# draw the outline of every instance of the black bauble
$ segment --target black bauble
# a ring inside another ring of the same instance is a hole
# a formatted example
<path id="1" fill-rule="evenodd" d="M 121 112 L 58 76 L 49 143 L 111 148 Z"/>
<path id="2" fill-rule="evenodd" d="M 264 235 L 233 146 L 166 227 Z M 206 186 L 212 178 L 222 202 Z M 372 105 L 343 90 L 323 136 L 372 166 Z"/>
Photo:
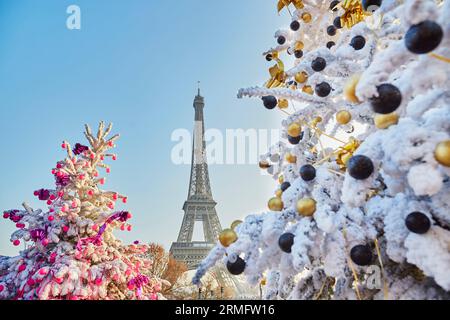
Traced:
<path id="1" fill-rule="evenodd" d="M 350 43 L 350 47 L 351 45 L 355 50 L 359 50 L 363 48 L 364 47 L 366 42 L 364 37 L 360 35 L 356 35 L 358 36 L 353 37 Z"/>
<path id="2" fill-rule="evenodd" d="M 336 33 L 336 28 L 332 25 L 331 25 L 327 27 L 327 34 L 330 36 L 334 36 Z"/>
<path id="3" fill-rule="evenodd" d="M 315 167 L 309 164 L 305 164 L 307 165 L 303 165 L 300 169 L 300 174 L 301 178 L 305 181 L 309 181 L 313 180 L 316 176 L 316 172 Z"/>
<path id="4" fill-rule="evenodd" d="M 286 38 L 283 36 L 279 36 L 277 39 L 277 43 L 280 45 L 282 45 L 286 42 Z"/>
<path id="5" fill-rule="evenodd" d="M 242 258 L 238 257 L 237 256 L 237 260 L 233 263 L 232 263 L 228 261 L 227 264 L 227 268 L 230 273 L 234 275 L 238 275 L 244 272 L 246 265 L 245 261 Z"/>
<path id="6" fill-rule="evenodd" d="M 270 53 L 266 55 L 265 58 L 267 61 L 272 61 L 273 58 L 272 53 L 271 55 Z"/>
<path id="7" fill-rule="evenodd" d="M 342 28 L 341 19 L 341 17 L 340 16 L 336 17 L 333 21 L 333 24 L 335 28 L 339 29 Z"/>
<path id="8" fill-rule="evenodd" d="M 379 8 L 381 6 L 382 0 L 362 0 L 362 5 L 364 10 L 367 11 L 372 12 Z"/>
<path id="9" fill-rule="evenodd" d="M 412 212 L 406 217 L 405 222 L 406 226 L 411 232 L 419 234 L 423 234 L 427 232 L 430 228 L 431 226 L 430 219 L 424 214 L 420 212 Z"/>
<path id="10" fill-rule="evenodd" d="M 362 155 L 355 155 L 350 158 L 347 163 L 348 173 L 354 178 L 360 180 L 366 179 L 372 174 L 374 170 L 374 166 L 372 161 L 369 157 Z"/>
<path id="11" fill-rule="evenodd" d="M 288 189 L 291 185 L 289 182 L 283 182 L 280 186 L 280 188 L 283 192 Z"/>
<path id="12" fill-rule="evenodd" d="M 298 57 L 298 59 L 302 57 L 303 55 L 303 51 L 301 50 L 295 50 L 294 54 L 297 59 Z"/>
<path id="13" fill-rule="evenodd" d="M 350 256 L 353 262 L 358 265 L 361 266 L 366 266 L 371 264 L 373 259 L 372 251 L 370 247 L 367 245 L 356 245 L 351 249 Z"/>
<path id="14" fill-rule="evenodd" d="M 311 67 L 314 71 L 319 72 L 325 69 L 326 65 L 326 63 L 325 59 L 321 57 L 318 57 L 314 59 L 311 64 Z"/>
<path id="15" fill-rule="evenodd" d="M 334 0 L 330 3 L 329 9 L 335 12 L 336 11 L 338 10 L 337 5 L 338 5 L 340 1 Z"/>
<path id="16" fill-rule="evenodd" d="M 386 114 L 390 113 L 396 110 L 400 105 L 402 100 L 402 96 L 400 91 L 397 87 L 389 83 L 385 83 L 378 86 L 377 87 L 378 96 L 370 98 L 370 101 L 373 111 L 377 113 Z"/>
<path id="17" fill-rule="evenodd" d="M 262 97 L 263 102 L 264 106 L 268 109 L 272 109 L 276 107 L 277 103 L 277 101 L 276 97 L 269 95 L 271 96 L 266 96 Z"/>
<path id="18" fill-rule="evenodd" d="M 288 135 L 288 138 L 287 136 L 289 143 L 290 143 L 294 145 L 298 144 L 301 140 L 303 137 L 303 132 L 301 132 L 301 134 L 297 137 L 293 137 Z"/>
<path id="19" fill-rule="evenodd" d="M 409 28 L 405 36 L 405 44 L 408 50 L 414 53 L 419 54 L 424 54 L 429 52 L 433 50 L 440 44 L 443 37 L 443 31 L 440 25 L 433 21 L 426 20 L 418 24 L 413 25 Z"/>
<path id="20" fill-rule="evenodd" d="M 328 49 L 332 49 L 330 48 L 333 47 L 335 44 L 336 43 L 332 41 L 328 41 L 326 45 Z"/>
<path id="21" fill-rule="evenodd" d="M 290 29 L 293 31 L 297 31 L 300 27 L 300 23 L 296 20 L 295 20 L 293 21 L 292 21 L 290 25 Z"/>
<path id="22" fill-rule="evenodd" d="M 324 97 L 328 96 L 331 91 L 331 86 L 326 82 L 322 82 L 318 84 L 317 84 L 315 88 L 315 93 L 320 97 Z"/>
<path id="23" fill-rule="evenodd" d="M 281 235 L 278 242 L 279 246 L 282 251 L 287 253 L 291 253 L 291 249 L 294 242 L 294 238 L 295 238 L 294 234 L 290 233 L 285 233 Z"/>

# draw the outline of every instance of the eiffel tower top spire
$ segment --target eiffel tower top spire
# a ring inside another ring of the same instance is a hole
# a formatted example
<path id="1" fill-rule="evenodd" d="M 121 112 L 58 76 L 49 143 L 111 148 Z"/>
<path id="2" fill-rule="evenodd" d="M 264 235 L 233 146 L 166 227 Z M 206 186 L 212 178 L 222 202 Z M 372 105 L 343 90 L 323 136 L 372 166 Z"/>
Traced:
<path id="1" fill-rule="evenodd" d="M 193 145 L 191 167 L 191 173 L 188 197 L 188 200 L 212 200 L 212 194 L 210 184 L 206 154 L 206 145 L 204 135 L 204 130 L 205 130 L 203 109 L 205 105 L 204 99 L 200 94 L 200 87 L 198 87 L 198 93 L 194 99 L 193 106 L 195 110 L 195 115 L 193 139 Z"/>

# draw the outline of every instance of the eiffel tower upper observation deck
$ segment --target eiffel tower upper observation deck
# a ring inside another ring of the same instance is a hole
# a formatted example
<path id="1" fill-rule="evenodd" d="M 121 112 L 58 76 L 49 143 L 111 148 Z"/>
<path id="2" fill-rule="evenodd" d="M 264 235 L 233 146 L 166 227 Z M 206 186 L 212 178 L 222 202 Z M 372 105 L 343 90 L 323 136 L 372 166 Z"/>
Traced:
<path id="1" fill-rule="evenodd" d="M 204 259 L 215 244 L 222 229 L 215 209 L 216 203 L 213 199 L 210 184 L 206 154 L 206 145 L 204 137 L 204 117 L 203 110 L 205 105 L 204 99 L 200 94 L 200 89 L 198 89 L 198 93 L 195 97 L 193 105 L 195 112 L 195 118 L 190 181 L 189 186 L 188 197 L 183 206 L 184 215 L 177 241 L 172 244 L 170 251 L 175 259 L 186 263 L 189 270 L 196 269 L 200 262 Z M 192 241 L 195 221 L 199 221 L 203 222 L 203 227 L 204 241 Z"/>

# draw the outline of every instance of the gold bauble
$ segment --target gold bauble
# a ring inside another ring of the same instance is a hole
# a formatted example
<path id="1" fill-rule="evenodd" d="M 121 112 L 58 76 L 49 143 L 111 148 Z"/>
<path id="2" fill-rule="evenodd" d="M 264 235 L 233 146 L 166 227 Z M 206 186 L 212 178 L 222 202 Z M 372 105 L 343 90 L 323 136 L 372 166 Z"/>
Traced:
<path id="1" fill-rule="evenodd" d="M 294 46 L 294 50 L 303 50 L 304 48 L 304 43 L 301 41 L 297 41 Z"/>
<path id="2" fill-rule="evenodd" d="M 298 200 L 296 207 L 299 214 L 303 216 L 312 216 L 316 210 L 316 202 L 314 199 L 310 198 L 303 198 L 305 199 Z"/>
<path id="3" fill-rule="evenodd" d="M 434 152 L 435 159 L 442 165 L 448 167 L 450 167 L 450 140 L 446 140 L 437 144 L 437 145 Z"/>
<path id="4" fill-rule="evenodd" d="M 242 223 L 242 221 L 240 220 L 236 220 L 234 221 L 233 221 L 231 225 L 231 229 L 234 230 L 238 225 Z"/>
<path id="5" fill-rule="evenodd" d="M 262 160 L 259 163 L 259 167 L 262 169 L 267 169 L 271 167 L 270 163 L 268 161 Z"/>
<path id="6" fill-rule="evenodd" d="M 297 161 L 297 157 L 294 155 L 290 153 L 288 153 L 285 158 L 288 163 L 296 163 Z"/>
<path id="7" fill-rule="evenodd" d="M 338 124 L 344 125 L 350 122 L 352 117 L 351 118 L 351 113 L 346 110 L 340 110 L 336 115 L 336 120 Z"/>
<path id="8" fill-rule="evenodd" d="M 303 13 L 301 17 L 302 19 L 305 23 L 309 23 L 311 21 L 312 17 L 310 13 L 306 12 L 304 13 Z"/>
<path id="9" fill-rule="evenodd" d="M 263 278 L 260 282 L 261 286 L 265 286 L 267 282 L 266 278 Z"/>
<path id="10" fill-rule="evenodd" d="M 278 177 L 278 181 L 280 184 L 284 182 L 284 177 L 285 176 L 281 175 Z"/>
<path id="11" fill-rule="evenodd" d="M 288 126 L 287 131 L 288 135 L 292 137 L 297 137 L 301 135 L 301 127 L 299 123 L 293 122 Z"/>
<path id="12" fill-rule="evenodd" d="M 300 72 L 298 72 L 295 76 L 295 81 L 298 83 L 304 83 L 306 82 L 308 78 L 308 74 L 304 71 Z"/>
<path id="13" fill-rule="evenodd" d="M 280 211 L 282 210 L 284 205 L 281 199 L 277 197 L 274 197 L 269 200 L 268 205 L 269 209 L 273 211 Z"/>
<path id="14" fill-rule="evenodd" d="M 281 198 L 283 191 L 280 189 L 279 189 L 275 192 L 275 196 L 279 198 Z"/>
<path id="15" fill-rule="evenodd" d="M 230 229 L 225 229 L 220 233 L 219 238 L 219 240 L 221 244 L 225 247 L 227 247 L 233 243 L 237 240 L 237 235 L 234 230 Z"/>
<path id="16" fill-rule="evenodd" d="M 376 114 L 374 118 L 374 122 L 376 127 L 380 129 L 385 129 L 392 125 L 397 124 L 399 120 L 399 115 L 394 112 L 393 113 L 385 114 Z"/>
<path id="17" fill-rule="evenodd" d="M 344 88 L 344 92 L 345 98 L 351 102 L 356 103 L 360 103 L 359 99 L 356 97 L 355 93 L 356 87 L 359 81 L 361 75 L 359 74 L 355 74 L 348 80 Z"/>
<path id="18" fill-rule="evenodd" d="M 278 102 L 278 104 L 277 104 L 280 109 L 284 109 L 288 107 L 289 104 L 287 99 L 279 99 Z"/>
<path id="19" fill-rule="evenodd" d="M 312 95 L 314 92 L 313 88 L 311 86 L 307 85 L 305 85 L 302 89 L 302 91 L 308 94 Z"/>

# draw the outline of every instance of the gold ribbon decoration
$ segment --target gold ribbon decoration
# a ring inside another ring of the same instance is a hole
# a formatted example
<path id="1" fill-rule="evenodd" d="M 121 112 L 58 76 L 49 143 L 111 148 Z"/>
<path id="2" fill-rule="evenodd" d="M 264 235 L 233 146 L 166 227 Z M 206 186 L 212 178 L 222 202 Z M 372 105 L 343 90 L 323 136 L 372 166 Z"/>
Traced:
<path id="1" fill-rule="evenodd" d="M 278 63 L 270 68 L 269 67 L 269 71 L 271 78 L 270 80 L 266 82 L 265 86 L 268 88 L 274 88 L 282 86 L 284 86 L 286 78 L 286 75 L 284 71 L 284 64 L 278 57 L 278 53 L 272 53 L 273 58 L 271 58 L 277 62 Z"/>
<path id="2" fill-rule="evenodd" d="M 346 165 L 348 161 L 353 155 L 353 154 L 359 146 L 360 145 L 360 141 L 352 137 L 350 137 L 349 142 L 343 146 L 338 149 L 336 156 L 336 162 L 340 167 L 340 168 L 344 170 L 346 169 Z"/>
<path id="3" fill-rule="evenodd" d="M 288 8 L 290 4 L 294 5 L 296 9 L 301 9 L 305 6 L 304 5 L 302 0 L 279 0 L 277 4 L 277 7 L 278 13 L 282 11 L 284 7 Z"/>
<path id="4" fill-rule="evenodd" d="M 342 4 L 342 8 L 346 11 L 345 12 L 341 17 L 341 25 L 344 27 L 350 28 L 354 25 L 364 20 L 366 16 L 370 16 L 370 13 L 364 11 L 363 6 L 362 8 L 361 0 L 344 0 Z"/>

